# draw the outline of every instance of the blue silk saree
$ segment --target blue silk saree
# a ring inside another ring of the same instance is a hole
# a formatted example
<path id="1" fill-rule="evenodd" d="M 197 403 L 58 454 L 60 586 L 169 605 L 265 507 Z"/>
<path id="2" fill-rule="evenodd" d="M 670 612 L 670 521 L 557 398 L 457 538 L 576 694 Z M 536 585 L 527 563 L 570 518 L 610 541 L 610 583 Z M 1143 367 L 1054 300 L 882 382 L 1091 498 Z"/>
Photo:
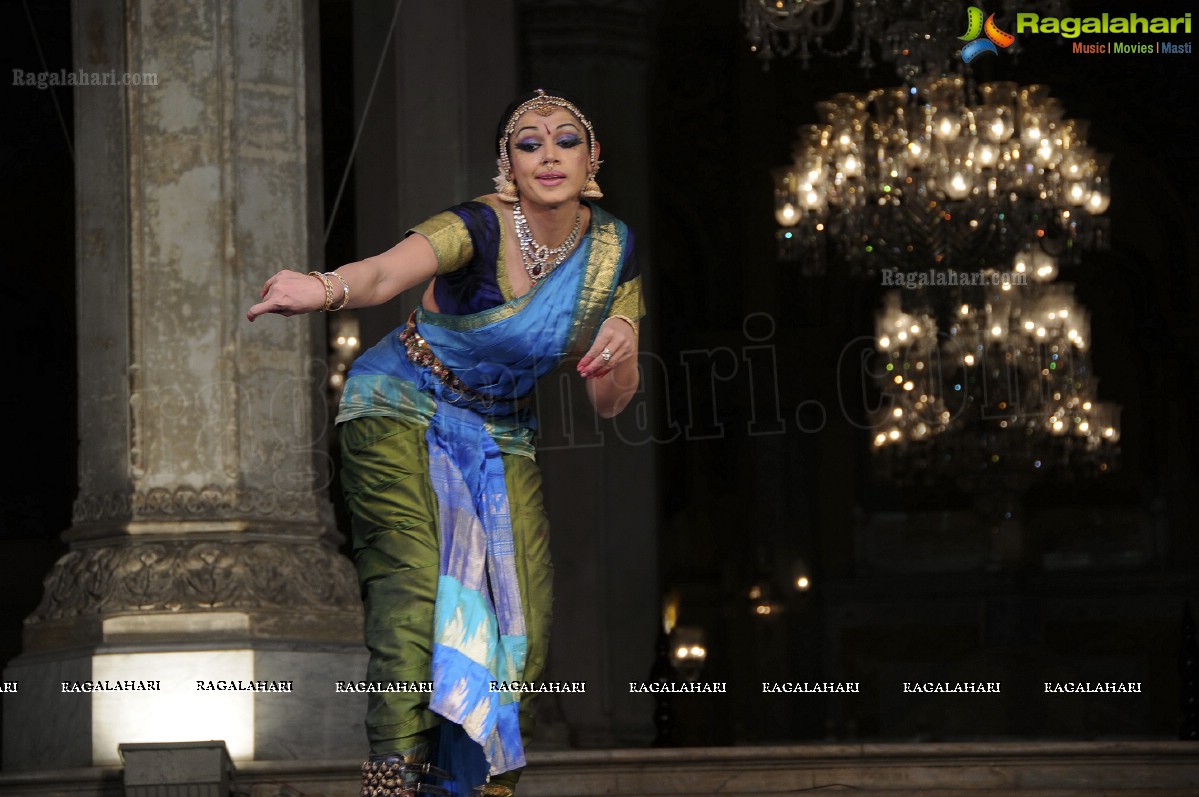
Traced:
<path id="1" fill-rule="evenodd" d="M 467 312 L 415 311 L 408 326 L 391 334 L 355 362 L 345 388 L 338 422 L 366 415 L 395 415 L 427 422 L 428 472 L 437 501 L 440 561 L 434 611 L 430 710 L 443 717 L 439 762 L 460 777 L 452 792 L 458 795 L 492 775 L 523 767 L 525 759 L 518 720 L 520 693 L 496 690 L 492 684 L 524 681 L 527 646 L 523 604 L 515 568 L 512 524 L 502 454 L 532 456 L 535 421 L 527 404 L 539 380 L 568 357 L 581 356 L 591 344 L 603 319 L 635 301 L 634 317 L 640 317 L 639 276 L 630 275 L 631 236 L 623 223 L 594 206 L 586 236 L 570 257 L 520 297 L 461 288 L 462 277 L 439 271 L 439 306 Z M 470 251 L 463 251 L 462 236 L 443 233 L 444 224 L 428 230 L 428 236 L 442 264 L 501 250 L 500 226 L 472 224 Z M 469 214 L 496 213 L 483 203 L 470 203 L 451 210 L 470 223 Z M 482 308 L 469 305 L 480 294 L 485 295 Z M 484 258 L 484 268 L 495 268 L 495 256 Z M 494 241 L 477 230 L 495 230 Z"/>

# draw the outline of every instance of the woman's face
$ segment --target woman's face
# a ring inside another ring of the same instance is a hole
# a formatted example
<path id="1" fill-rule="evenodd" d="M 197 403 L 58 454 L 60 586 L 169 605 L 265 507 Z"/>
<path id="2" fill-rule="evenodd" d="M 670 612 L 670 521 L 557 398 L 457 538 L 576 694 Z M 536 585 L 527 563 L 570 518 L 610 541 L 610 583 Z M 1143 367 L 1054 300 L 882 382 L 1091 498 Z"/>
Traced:
<path id="1" fill-rule="evenodd" d="M 565 108 L 556 108 L 548 115 L 543 115 L 535 109 L 527 112 L 520 117 L 509 140 L 510 160 L 513 174 L 522 202 L 533 202 L 552 207 L 578 199 L 590 170 L 590 156 L 585 127 Z"/>

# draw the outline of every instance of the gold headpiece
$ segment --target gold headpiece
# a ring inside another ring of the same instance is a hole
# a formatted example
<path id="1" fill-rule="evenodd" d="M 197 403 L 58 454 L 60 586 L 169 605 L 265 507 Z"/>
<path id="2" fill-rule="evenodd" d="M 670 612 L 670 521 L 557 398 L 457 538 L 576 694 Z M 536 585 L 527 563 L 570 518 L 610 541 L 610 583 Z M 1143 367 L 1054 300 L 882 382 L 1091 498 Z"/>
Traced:
<path id="1" fill-rule="evenodd" d="M 499 174 L 496 179 L 497 188 L 500 198 L 513 203 L 517 199 L 516 188 L 511 177 L 512 170 L 508 150 L 509 140 L 520 117 L 531 110 L 546 117 L 557 108 L 563 108 L 572 114 L 586 128 L 589 146 L 590 173 L 582 195 L 588 198 L 601 198 L 602 194 L 594 179 L 599 167 L 594 131 L 590 122 L 577 106 L 563 98 L 547 94 L 540 88 L 535 91 L 537 95 L 518 106 L 509 117 L 499 141 Z"/>

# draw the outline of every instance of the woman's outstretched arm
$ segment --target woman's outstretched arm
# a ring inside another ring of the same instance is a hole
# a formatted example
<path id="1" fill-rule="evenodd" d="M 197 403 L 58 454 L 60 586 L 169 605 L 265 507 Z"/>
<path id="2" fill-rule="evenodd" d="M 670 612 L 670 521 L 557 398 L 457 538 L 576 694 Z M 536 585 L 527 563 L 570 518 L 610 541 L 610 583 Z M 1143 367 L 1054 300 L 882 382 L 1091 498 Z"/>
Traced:
<path id="1" fill-rule="evenodd" d="M 426 281 L 436 275 L 438 263 L 433 247 L 423 235 L 413 234 L 385 252 L 336 268 L 336 276 L 327 277 L 332 293 L 331 306 L 337 309 L 349 309 L 373 306 L 385 303 L 401 293 Z M 272 313 L 289 316 L 326 309 L 329 291 L 324 280 L 298 271 L 282 270 L 268 279 L 261 290 L 260 301 L 249 309 L 246 317 L 251 321 L 264 314 Z"/>

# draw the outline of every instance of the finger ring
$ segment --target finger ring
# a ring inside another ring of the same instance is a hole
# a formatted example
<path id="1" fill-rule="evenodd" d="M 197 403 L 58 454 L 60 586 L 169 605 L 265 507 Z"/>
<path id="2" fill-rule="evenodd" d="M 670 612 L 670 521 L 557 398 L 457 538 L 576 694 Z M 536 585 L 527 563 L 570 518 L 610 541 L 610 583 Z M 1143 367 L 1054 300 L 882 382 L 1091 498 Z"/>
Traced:
<path id="1" fill-rule="evenodd" d="M 605 348 L 600 354 L 600 356 L 604 361 L 606 363 L 610 361 L 612 354 L 609 348 Z"/>

